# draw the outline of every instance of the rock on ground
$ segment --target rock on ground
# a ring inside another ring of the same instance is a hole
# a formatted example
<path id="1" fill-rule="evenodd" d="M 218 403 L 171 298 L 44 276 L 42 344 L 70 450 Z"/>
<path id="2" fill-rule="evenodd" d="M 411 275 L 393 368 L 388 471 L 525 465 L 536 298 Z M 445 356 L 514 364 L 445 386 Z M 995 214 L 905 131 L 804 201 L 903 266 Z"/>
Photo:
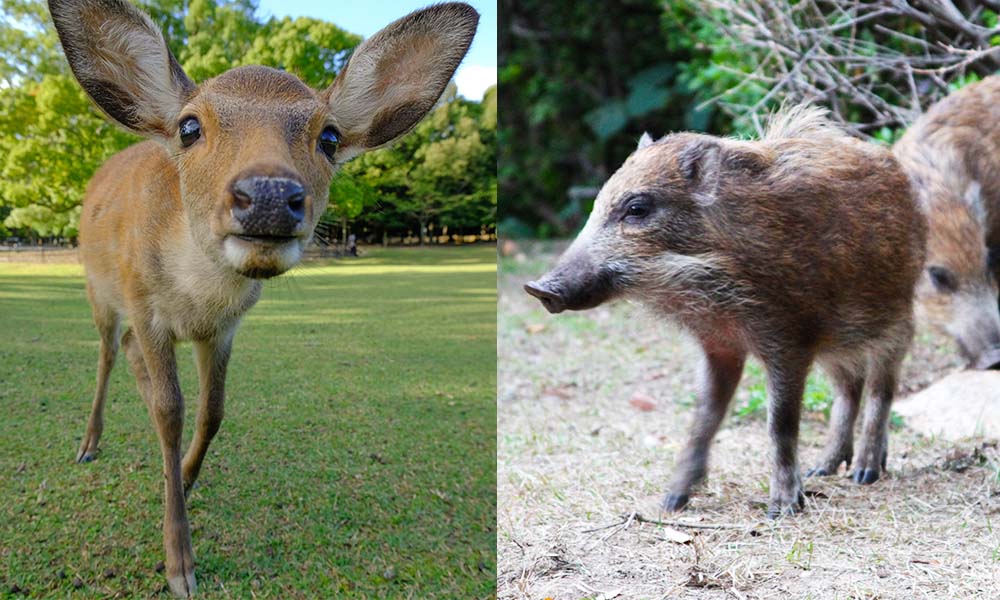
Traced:
<path id="1" fill-rule="evenodd" d="M 903 417 L 907 426 L 925 435 L 934 436 L 953 441 L 971 437 L 1000 437 L 1000 371 L 962 371 L 947 376 L 921 391 L 895 404 L 893 410 Z"/>

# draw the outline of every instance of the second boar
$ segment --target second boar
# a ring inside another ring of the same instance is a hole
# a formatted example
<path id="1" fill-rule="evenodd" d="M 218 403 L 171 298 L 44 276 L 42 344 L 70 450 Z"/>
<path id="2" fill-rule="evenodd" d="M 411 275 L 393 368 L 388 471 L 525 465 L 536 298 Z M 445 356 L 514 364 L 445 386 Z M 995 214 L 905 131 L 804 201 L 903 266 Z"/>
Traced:
<path id="1" fill-rule="evenodd" d="M 961 89 L 933 106 L 911 126 L 893 149 L 901 165 L 910 177 L 921 208 L 928 219 L 927 255 L 924 273 L 917 287 L 918 316 L 951 336 L 970 366 L 981 369 L 1000 368 L 1000 317 L 997 282 L 1000 277 L 1000 76 L 992 76 Z"/>

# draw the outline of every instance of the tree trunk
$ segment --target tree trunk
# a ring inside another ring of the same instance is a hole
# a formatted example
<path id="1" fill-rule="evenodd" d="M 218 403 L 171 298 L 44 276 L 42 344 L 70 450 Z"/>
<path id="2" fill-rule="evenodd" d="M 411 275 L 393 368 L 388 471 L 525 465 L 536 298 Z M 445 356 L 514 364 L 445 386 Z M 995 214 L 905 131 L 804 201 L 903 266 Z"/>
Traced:
<path id="1" fill-rule="evenodd" d="M 419 220 L 419 245 L 423 247 L 426 243 L 427 233 L 427 219 L 422 217 Z"/>
<path id="2" fill-rule="evenodd" d="M 342 229 L 341 244 L 341 256 L 347 256 L 347 236 L 348 238 L 347 228 L 348 222 L 346 217 L 342 218 L 341 225 Z"/>

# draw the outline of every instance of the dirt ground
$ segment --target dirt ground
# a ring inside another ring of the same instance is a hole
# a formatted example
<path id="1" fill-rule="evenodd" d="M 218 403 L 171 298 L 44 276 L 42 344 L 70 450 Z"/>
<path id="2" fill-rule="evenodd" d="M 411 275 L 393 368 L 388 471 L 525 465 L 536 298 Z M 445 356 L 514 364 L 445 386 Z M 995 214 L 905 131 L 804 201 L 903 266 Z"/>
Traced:
<path id="1" fill-rule="evenodd" d="M 681 515 L 661 514 L 657 509 L 691 418 L 697 348 L 677 330 L 654 320 L 639 307 L 622 302 L 588 312 L 550 316 L 519 288 L 553 261 L 552 249 L 533 247 L 527 254 L 502 259 L 498 323 L 498 596 L 503 599 L 818 598 L 1000 598 L 1000 529 L 1000 470 L 1000 458 L 995 441 L 974 438 L 958 444 L 920 437 L 894 418 L 887 476 L 872 486 L 857 486 L 845 476 L 806 480 L 807 502 L 805 513 L 773 522 L 766 519 L 769 447 L 763 413 L 726 420 L 713 446 L 708 480 Z M 903 394 L 917 390 L 959 367 L 948 340 L 921 330 L 904 372 Z M 826 426 L 822 413 L 810 413 L 802 426 L 800 461 L 805 468 L 818 456 Z M 749 366 L 734 405 L 745 403 L 761 381 L 760 368 Z"/>

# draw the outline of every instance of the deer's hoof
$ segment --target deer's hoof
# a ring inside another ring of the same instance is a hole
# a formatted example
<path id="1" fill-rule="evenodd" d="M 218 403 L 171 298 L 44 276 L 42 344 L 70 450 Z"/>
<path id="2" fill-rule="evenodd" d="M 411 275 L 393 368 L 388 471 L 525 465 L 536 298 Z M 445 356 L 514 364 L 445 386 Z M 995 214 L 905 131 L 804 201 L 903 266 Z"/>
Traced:
<path id="1" fill-rule="evenodd" d="M 86 448 L 81 448 L 78 452 L 76 459 L 76 463 L 83 464 L 91 462 L 95 460 L 97 452 L 96 449 L 90 450 Z"/>
<path id="2" fill-rule="evenodd" d="M 168 578 L 168 585 L 171 592 L 176 598 L 189 598 L 194 596 L 196 589 L 196 582 L 193 571 L 189 573 Z"/>

